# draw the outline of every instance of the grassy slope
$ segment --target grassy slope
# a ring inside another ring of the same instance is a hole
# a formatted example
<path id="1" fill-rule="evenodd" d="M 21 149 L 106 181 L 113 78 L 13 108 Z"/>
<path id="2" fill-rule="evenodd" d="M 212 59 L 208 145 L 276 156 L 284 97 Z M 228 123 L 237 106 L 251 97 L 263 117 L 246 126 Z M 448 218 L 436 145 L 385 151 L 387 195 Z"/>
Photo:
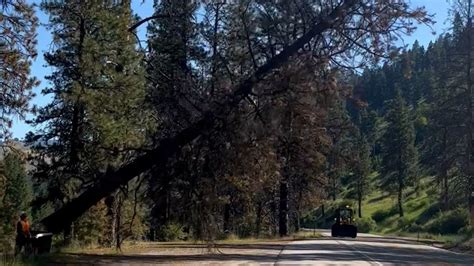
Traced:
<path id="1" fill-rule="evenodd" d="M 386 235 L 393 235 L 438 240 L 449 243 L 456 243 L 466 236 L 458 235 L 437 235 L 426 232 L 425 226 L 433 222 L 439 213 L 438 200 L 438 193 L 434 186 L 430 177 L 425 177 L 420 180 L 419 190 L 417 192 L 410 188 L 405 191 L 405 200 L 403 204 L 405 215 L 402 219 L 398 216 L 397 201 L 396 197 L 392 196 L 385 192 L 383 192 L 375 185 L 370 193 L 363 202 L 362 207 L 362 215 L 365 220 L 368 217 L 372 218 L 374 213 L 381 210 L 387 211 L 391 210 L 382 221 L 378 222 L 375 228 L 371 230 L 371 233 Z M 324 217 L 321 217 L 321 210 L 320 208 L 307 216 L 306 220 L 303 221 L 304 226 L 312 228 L 314 225 L 312 217 L 318 217 L 318 223 L 316 227 L 329 228 L 333 221 L 332 215 L 337 206 L 352 205 L 356 210 L 356 201 L 338 200 L 335 202 L 326 202 L 325 207 L 326 211 Z M 377 173 L 373 173 L 370 177 L 370 184 L 377 184 L 378 180 Z M 347 192 L 342 192 L 342 198 Z"/>
<path id="2" fill-rule="evenodd" d="M 407 189 L 405 194 L 406 199 L 404 203 L 404 217 L 400 218 L 398 212 L 394 212 L 381 222 L 377 223 L 377 227 L 372 231 L 375 233 L 389 235 L 416 237 L 440 240 L 447 242 L 458 242 L 464 236 L 456 235 L 434 235 L 424 231 L 422 228 L 414 228 L 412 224 L 419 224 L 421 227 L 431 222 L 435 219 L 437 212 L 433 212 L 437 207 L 438 200 L 430 177 L 420 179 L 420 188 L 418 192 L 415 192 L 414 189 Z M 397 201 L 396 197 L 394 197 L 375 189 L 364 201 L 362 207 L 362 213 L 364 217 L 371 217 L 376 211 L 396 208 Z M 376 182 L 377 174 L 371 176 L 373 184 Z M 412 226 L 412 230 L 407 230 L 407 226 Z"/>

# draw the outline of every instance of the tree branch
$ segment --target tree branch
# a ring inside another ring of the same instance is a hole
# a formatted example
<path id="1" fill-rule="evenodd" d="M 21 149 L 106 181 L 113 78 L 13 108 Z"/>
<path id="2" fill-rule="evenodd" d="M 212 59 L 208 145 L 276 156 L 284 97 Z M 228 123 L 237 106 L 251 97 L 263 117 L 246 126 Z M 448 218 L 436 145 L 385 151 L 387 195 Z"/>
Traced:
<path id="1" fill-rule="evenodd" d="M 128 31 L 132 32 L 136 30 L 138 27 L 147 22 L 151 20 L 158 19 L 169 18 L 174 16 L 168 15 L 154 15 L 149 17 L 148 17 L 141 20 L 132 25 L 128 30 Z M 175 17 L 180 17 L 181 15 L 177 16 Z"/>

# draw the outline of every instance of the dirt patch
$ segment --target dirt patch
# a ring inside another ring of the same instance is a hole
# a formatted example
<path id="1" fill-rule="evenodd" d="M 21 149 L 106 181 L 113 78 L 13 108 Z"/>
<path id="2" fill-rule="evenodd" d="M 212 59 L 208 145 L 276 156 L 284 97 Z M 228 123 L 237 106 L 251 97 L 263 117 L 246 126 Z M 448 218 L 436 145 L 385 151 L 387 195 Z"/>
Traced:
<path id="1" fill-rule="evenodd" d="M 89 250 L 82 252 L 54 254 L 48 257 L 47 262 L 48 265 L 126 265 L 134 264 L 149 265 L 171 264 L 176 265 L 202 264 L 211 265 L 234 265 L 273 264 L 283 248 L 289 241 L 278 241 L 247 243 L 225 243 L 210 245 L 204 244 L 182 243 L 154 243 L 131 245 L 124 248 L 122 253 L 109 253 L 108 249 L 98 250 L 94 253 Z"/>
<path id="2" fill-rule="evenodd" d="M 446 249 L 454 252 L 459 253 L 474 255 L 474 238 L 470 239 L 461 243 L 457 243 L 451 246 L 444 246 Z"/>

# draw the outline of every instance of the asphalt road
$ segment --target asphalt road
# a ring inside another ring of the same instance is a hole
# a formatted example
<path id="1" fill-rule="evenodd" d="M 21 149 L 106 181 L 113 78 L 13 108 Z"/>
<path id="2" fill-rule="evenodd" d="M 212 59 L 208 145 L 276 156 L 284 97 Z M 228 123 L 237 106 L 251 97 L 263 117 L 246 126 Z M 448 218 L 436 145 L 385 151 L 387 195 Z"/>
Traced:
<path id="1" fill-rule="evenodd" d="M 393 238 L 387 238 L 379 236 L 366 234 L 360 234 L 356 239 L 348 238 L 331 238 L 329 232 L 323 231 L 324 238 L 315 240 L 296 241 L 287 244 L 277 258 L 276 265 L 474 265 L 474 256 L 456 253 L 431 246 L 421 244 L 411 241 Z"/>
<path id="2" fill-rule="evenodd" d="M 205 245 L 187 244 L 153 244 L 145 250 L 137 252 L 126 252 L 120 255 L 80 254 L 59 254 L 48 259 L 44 265 L 194 265 L 342 265 L 474 265 L 474 256 L 456 253 L 413 241 L 404 239 L 385 237 L 375 235 L 361 234 L 355 239 L 349 238 L 331 238 L 328 231 L 318 230 L 324 236 L 318 239 L 295 241 L 280 241 L 256 243 L 219 244 L 213 252 L 209 252 Z"/>

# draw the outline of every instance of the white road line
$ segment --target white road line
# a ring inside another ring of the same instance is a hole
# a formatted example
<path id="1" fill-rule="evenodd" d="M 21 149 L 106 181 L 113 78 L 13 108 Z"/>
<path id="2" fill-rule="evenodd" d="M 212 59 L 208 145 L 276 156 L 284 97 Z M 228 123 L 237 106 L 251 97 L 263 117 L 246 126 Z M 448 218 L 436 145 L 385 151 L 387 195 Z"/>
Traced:
<path id="1" fill-rule="evenodd" d="M 348 244 L 343 241 L 336 240 L 336 242 L 341 243 L 347 246 L 363 256 L 370 260 L 371 264 L 379 265 L 383 265 L 383 264 L 377 261 L 368 255 L 352 246 Z"/>

